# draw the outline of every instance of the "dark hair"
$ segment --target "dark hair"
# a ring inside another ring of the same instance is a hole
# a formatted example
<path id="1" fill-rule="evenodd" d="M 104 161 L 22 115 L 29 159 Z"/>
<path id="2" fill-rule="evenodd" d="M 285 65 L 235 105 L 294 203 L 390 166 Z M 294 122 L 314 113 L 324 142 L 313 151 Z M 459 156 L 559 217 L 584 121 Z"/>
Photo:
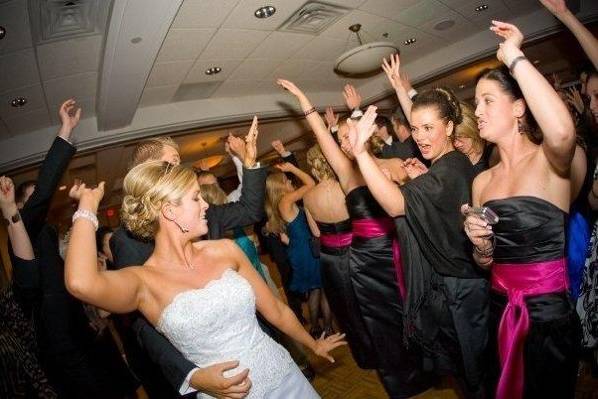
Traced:
<path id="1" fill-rule="evenodd" d="M 457 127 L 463 120 L 463 118 L 459 100 L 451 90 L 447 88 L 438 87 L 436 88 L 426 90 L 418 94 L 413 101 L 412 110 L 425 107 L 436 107 L 439 113 L 441 118 L 446 119 L 453 122 L 453 133 L 450 138 L 453 138 Z"/>
<path id="2" fill-rule="evenodd" d="M 378 128 L 386 127 L 388 133 L 391 137 L 396 138 L 396 133 L 394 129 L 393 125 L 391 121 L 387 116 L 380 114 L 375 118 L 375 123 Z"/>
<path id="3" fill-rule="evenodd" d="M 598 78 L 598 71 L 595 69 L 593 69 L 587 72 L 588 78 L 587 76 L 586 84 L 591 80 L 589 79 Z"/>
<path id="4" fill-rule="evenodd" d="M 507 67 L 505 66 L 498 68 L 490 68 L 482 70 L 476 79 L 476 86 L 480 80 L 485 79 L 497 82 L 501 89 L 515 100 L 521 100 L 525 101 L 523 94 L 516 80 L 511 75 Z M 528 138 L 535 144 L 541 144 L 543 139 L 542 133 L 539 129 L 536 121 L 526 104 L 525 111 L 523 118 L 523 128 Z"/>
<path id="5" fill-rule="evenodd" d="M 18 185 L 15 191 L 15 201 L 18 202 L 24 202 L 25 195 L 28 188 L 36 185 L 36 180 L 28 180 Z"/>
<path id="6" fill-rule="evenodd" d="M 406 128 L 410 129 L 410 125 L 408 119 L 407 119 L 405 114 L 400 106 L 395 109 L 395 110 L 391 116 L 391 119 L 395 121 L 399 125 L 406 127 Z"/>

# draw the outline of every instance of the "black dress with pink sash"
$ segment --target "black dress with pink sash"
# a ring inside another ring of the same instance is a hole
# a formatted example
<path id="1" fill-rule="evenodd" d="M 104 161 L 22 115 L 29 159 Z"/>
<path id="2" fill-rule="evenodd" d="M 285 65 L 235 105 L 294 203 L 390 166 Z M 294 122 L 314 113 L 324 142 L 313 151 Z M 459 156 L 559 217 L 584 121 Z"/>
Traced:
<path id="1" fill-rule="evenodd" d="M 489 349 L 491 360 L 489 395 L 498 398 L 574 398 L 580 350 L 581 329 L 578 317 L 569 296 L 567 271 L 565 260 L 565 229 L 568 215 L 558 207 L 540 198 L 528 196 L 518 196 L 509 198 L 489 201 L 484 204 L 493 210 L 501 218 L 493 228 L 496 241 L 492 271 L 492 284 L 490 310 L 490 336 Z"/>
<path id="2" fill-rule="evenodd" d="M 422 359 L 419 354 L 407 350 L 403 340 L 403 306 L 401 284 L 402 275 L 399 250 L 393 221 L 375 200 L 367 187 L 363 186 L 350 191 L 346 197 L 347 208 L 351 218 L 353 236 L 350 251 L 349 269 L 354 292 L 373 348 L 371 355 L 376 357 L 378 373 L 387 392 L 391 398 L 400 398 L 412 396 L 427 389 L 430 385 L 429 379 L 422 372 Z"/>

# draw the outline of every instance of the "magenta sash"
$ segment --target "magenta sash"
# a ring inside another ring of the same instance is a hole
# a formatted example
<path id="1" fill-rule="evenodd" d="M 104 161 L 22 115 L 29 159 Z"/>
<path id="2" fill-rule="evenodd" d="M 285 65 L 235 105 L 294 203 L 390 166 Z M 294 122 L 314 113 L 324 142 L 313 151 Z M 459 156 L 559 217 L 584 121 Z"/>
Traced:
<path id="1" fill-rule="evenodd" d="M 386 235 L 392 235 L 392 240 L 393 262 L 398 285 L 401 297 L 404 301 L 406 294 L 404 276 L 400 253 L 400 249 L 395 230 L 394 222 L 392 218 L 370 218 L 364 219 L 352 220 L 353 234 L 355 236 L 366 238 L 373 238 Z"/>
<path id="2" fill-rule="evenodd" d="M 320 242 L 323 246 L 331 248 L 341 248 L 349 246 L 351 244 L 353 235 L 352 232 L 346 232 L 344 233 L 328 233 L 324 234 L 324 233 L 320 235 Z"/>
<path id="3" fill-rule="evenodd" d="M 498 331 L 498 347 L 501 369 L 501 373 L 497 388 L 496 399 L 519 399 L 523 397 L 524 379 L 524 344 L 530 323 L 528 310 L 525 301 L 525 297 L 568 291 L 568 282 L 566 260 L 562 259 L 526 264 L 493 264 L 491 278 L 492 289 L 508 296 L 508 302 L 501 318 Z"/>

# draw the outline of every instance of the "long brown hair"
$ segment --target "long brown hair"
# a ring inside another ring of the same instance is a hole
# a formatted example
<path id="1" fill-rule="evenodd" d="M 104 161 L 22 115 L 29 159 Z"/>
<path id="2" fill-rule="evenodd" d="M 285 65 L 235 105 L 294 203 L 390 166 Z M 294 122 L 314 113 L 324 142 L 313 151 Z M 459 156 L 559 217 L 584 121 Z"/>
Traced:
<path id="1" fill-rule="evenodd" d="M 266 195 L 265 208 L 267 216 L 267 220 L 266 228 L 269 232 L 277 234 L 284 233 L 286 232 L 286 222 L 283 220 L 278 207 L 281 199 L 286 192 L 285 188 L 287 183 L 287 178 L 283 172 L 274 172 L 269 174 L 266 180 Z"/>

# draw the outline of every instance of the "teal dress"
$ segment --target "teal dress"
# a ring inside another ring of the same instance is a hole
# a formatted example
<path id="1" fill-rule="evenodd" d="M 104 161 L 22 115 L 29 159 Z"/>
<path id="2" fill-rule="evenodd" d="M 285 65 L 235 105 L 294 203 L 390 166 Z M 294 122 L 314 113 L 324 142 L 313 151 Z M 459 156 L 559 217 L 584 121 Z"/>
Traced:
<path id="1" fill-rule="evenodd" d="M 292 271 L 292 275 L 290 285 L 290 290 L 300 293 L 306 293 L 314 289 L 321 288 L 322 284 L 321 282 L 320 265 L 319 259 L 313 257 L 310 247 L 310 241 L 312 236 L 309 230 L 305 213 L 303 209 L 299 206 L 299 211 L 296 217 L 287 226 L 287 232 L 289 239 L 289 244 L 287 252 Z"/>

